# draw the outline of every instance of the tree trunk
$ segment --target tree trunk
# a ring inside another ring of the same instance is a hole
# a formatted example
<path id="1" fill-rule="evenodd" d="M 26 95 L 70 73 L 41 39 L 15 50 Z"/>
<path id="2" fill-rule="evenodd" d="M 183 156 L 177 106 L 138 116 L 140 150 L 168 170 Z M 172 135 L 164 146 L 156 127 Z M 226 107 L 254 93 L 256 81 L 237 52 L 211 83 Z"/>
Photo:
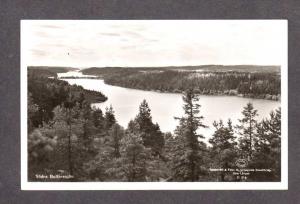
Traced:
<path id="1" fill-rule="evenodd" d="M 70 114 L 70 109 L 68 109 L 68 124 L 69 128 L 68 137 L 68 155 L 69 167 L 69 171 L 72 176 L 73 174 L 73 170 L 72 157 L 71 153 L 72 155 L 71 142 L 71 129 L 72 131 Z"/>

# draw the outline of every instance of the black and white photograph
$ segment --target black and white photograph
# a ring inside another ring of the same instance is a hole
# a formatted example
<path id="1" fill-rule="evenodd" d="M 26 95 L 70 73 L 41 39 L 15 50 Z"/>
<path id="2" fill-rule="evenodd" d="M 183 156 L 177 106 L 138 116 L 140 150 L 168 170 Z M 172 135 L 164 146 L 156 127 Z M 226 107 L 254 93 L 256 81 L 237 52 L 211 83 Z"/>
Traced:
<path id="1" fill-rule="evenodd" d="M 204 190 L 223 189 L 287 189 L 287 136 L 287 20 L 21 20 L 21 172 L 22 190 L 113 190 L 200 189 Z"/>

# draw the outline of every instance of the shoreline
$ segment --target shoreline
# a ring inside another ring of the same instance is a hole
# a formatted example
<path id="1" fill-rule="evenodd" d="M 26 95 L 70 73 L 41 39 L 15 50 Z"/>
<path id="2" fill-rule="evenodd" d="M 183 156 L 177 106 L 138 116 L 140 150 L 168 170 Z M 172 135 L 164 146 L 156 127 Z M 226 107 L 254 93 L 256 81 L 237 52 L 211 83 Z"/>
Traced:
<path id="1" fill-rule="evenodd" d="M 201 92 L 196 92 L 196 94 L 207 96 L 233 96 L 245 98 L 256 99 L 266 100 L 275 101 L 281 101 L 281 95 L 273 95 L 269 94 L 254 96 L 250 96 L 253 94 L 246 94 L 248 95 L 243 94 L 233 93 L 237 91 L 235 90 L 227 90 L 224 92 L 220 93 L 215 93 L 209 94 Z M 182 94 L 185 92 L 183 91 L 178 90 L 172 91 L 174 92 L 160 90 L 148 89 L 135 88 L 123 86 L 118 85 L 114 84 L 107 83 L 103 77 L 87 76 L 85 77 L 60 77 L 57 79 L 83 79 L 102 80 L 107 85 L 115 86 L 118 87 L 131 89 L 136 90 L 145 91 L 149 91 L 159 93 L 178 94 Z M 99 103 L 102 103 L 106 101 L 103 101 Z"/>

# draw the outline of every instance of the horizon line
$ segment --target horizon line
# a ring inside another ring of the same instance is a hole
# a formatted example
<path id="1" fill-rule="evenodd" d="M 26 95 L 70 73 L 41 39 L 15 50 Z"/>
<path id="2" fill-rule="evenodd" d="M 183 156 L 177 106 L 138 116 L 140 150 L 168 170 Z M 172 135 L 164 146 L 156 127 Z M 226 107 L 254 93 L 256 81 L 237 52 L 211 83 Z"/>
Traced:
<path id="1" fill-rule="evenodd" d="M 81 67 L 69 66 L 51 65 L 27 65 L 27 68 L 32 67 L 43 67 L 56 68 L 60 67 L 61 68 L 75 68 L 79 69 L 98 68 L 161 68 L 180 67 L 195 67 L 214 66 L 252 66 L 271 67 L 281 67 L 281 65 L 269 64 L 270 65 L 252 64 L 205 64 L 201 65 L 177 65 L 159 66 L 93 66 Z"/>

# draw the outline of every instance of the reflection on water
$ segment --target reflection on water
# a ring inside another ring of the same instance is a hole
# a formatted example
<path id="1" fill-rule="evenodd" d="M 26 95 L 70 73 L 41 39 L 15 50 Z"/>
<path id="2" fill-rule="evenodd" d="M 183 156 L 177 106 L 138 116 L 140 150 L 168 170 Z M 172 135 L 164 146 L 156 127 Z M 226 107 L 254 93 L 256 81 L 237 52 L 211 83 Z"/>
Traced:
<path id="1" fill-rule="evenodd" d="M 138 108 L 143 99 L 147 101 L 151 110 L 153 121 L 158 123 L 162 131 L 165 132 L 169 131 L 173 132 L 178 124 L 178 120 L 174 120 L 174 116 L 179 117 L 183 115 L 183 111 L 182 107 L 183 103 L 181 94 L 163 93 L 124 88 L 105 84 L 103 80 L 99 79 L 63 79 L 71 84 L 75 84 L 83 86 L 86 89 L 100 91 L 105 94 L 108 98 L 107 102 L 94 104 L 92 105 L 105 111 L 105 107 L 112 105 L 117 119 L 118 123 L 124 127 L 127 127 L 128 122 L 136 116 L 138 112 Z M 231 96 L 210 96 L 200 95 L 201 113 L 204 117 L 204 124 L 209 126 L 210 128 L 199 130 L 199 133 L 203 134 L 207 139 L 214 131 L 212 125 L 213 121 L 221 119 L 226 120 L 230 117 L 234 124 L 237 124 L 239 118 L 241 118 L 241 111 L 247 102 L 251 102 L 258 111 L 259 115 L 258 120 L 268 116 L 271 110 L 277 109 L 280 105 L 280 101 L 273 101 L 258 99 L 254 99 Z"/>

